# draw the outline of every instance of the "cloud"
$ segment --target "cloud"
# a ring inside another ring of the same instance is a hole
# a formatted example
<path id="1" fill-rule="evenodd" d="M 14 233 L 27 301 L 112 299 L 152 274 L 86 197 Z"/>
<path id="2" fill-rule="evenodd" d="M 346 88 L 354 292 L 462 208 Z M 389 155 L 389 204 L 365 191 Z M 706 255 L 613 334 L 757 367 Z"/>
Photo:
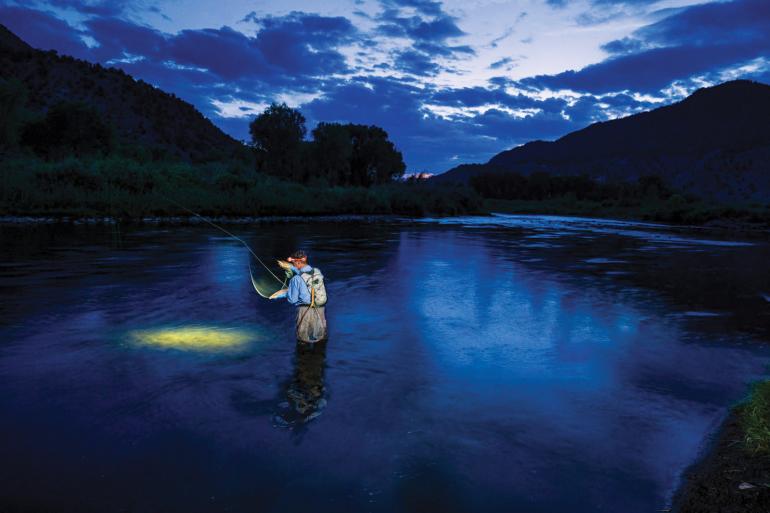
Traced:
<path id="1" fill-rule="evenodd" d="M 408 49 L 392 53 L 397 61 L 392 68 L 415 75 L 431 76 L 448 69 L 439 62 L 439 58 L 454 60 L 462 56 L 475 55 L 475 50 L 467 45 L 449 45 L 448 40 L 461 37 L 467 34 L 457 26 L 457 19 L 443 11 L 440 3 L 428 0 L 382 0 L 383 10 L 375 18 L 378 24 L 374 31 L 376 35 L 388 38 L 402 38 L 412 41 Z"/>
<path id="2" fill-rule="evenodd" d="M 402 16 L 399 10 L 387 9 L 377 19 L 382 23 L 378 28 L 379 33 L 392 37 L 403 37 L 418 41 L 444 42 L 446 39 L 459 37 L 466 34 L 455 24 L 455 19 L 443 13 L 434 19 L 427 20 L 419 16 Z"/>
<path id="3" fill-rule="evenodd" d="M 0 6 L 0 21 L 18 36 L 33 47 L 44 50 L 50 50 L 54 49 L 63 54 L 69 55 L 80 58 L 87 58 L 91 55 L 89 49 L 82 39 L 83 33 L 62 20 L 46 12 L 15 6 Z"/>
<path id="4" fill-rule="evenodd" d="M 420 76 L 436 75 L 442 68 L 428 55 L 424 52 L 409 50 L 396 52 L 394 61 L 390 68 L 407 73 Z"/>
<path id="5" fill-rule="evenodd" d="M 361 77 L 332 88 L 322 97 L 303 105 L 301 109 L 310 122 L 329 121 L 375 124 L 384 128 L 403 153 L 410 170 L 443 171 L 463 162 L 479 162 L 488 160 L 492 154 L 535 138 L 553 138 L 583 126 L 585 119 L 578 119 L 577 112 L 567 116 L 569 109 L 566 100 L 555 98 L 540 100 L 522 95 L 511 95 L 498 88 L 482 88 L 438 89 L 411 85 L 389 78 L 365 78 Z M 425 104 L 453 107 L 459 112 L 453 116 L 441 116 L 434 114 Z M 522 116 L 513 114 L 505 109 L 530 109 L 532 113 Z M 500 106 L 468 111 L 469 107 L 487 107 L 491 105 Z"/>
<path id="6" fill-rule="evenodd" d="M 639 29 L 629 37 L 607 43 L 603 48 L 613 54 L 607 60 L 576 71 L 572 70 L 554 75 L 542 75 L 520 80 L 522 86 L 538 89 L 566 89 L 594 93 L 628 90 L 655 94 L 677 80 L 685 80 L 697 75 L 713 73 L 770 54 L 770 4 L 765 0 L 735 0 L 731 2 L 703 4 L 684 9 L 658 22 Z"/>
<path id="7" fill-rule="evenodd" d="M 521 94 L 514 95 L 507 93 L 503 88 L 487 88 L 479 86 L 464 88 L 444 89 L 436 92 L 430 96 L 428 101 L 433 104 L 460 108 L 465 107 L 479 107 L 491 105 L 502 106 L 512 109 L 538 109 L 550 112 L 560 112 L 566 107 L 566 100 L 559 98 L 550 98 L 543 100 Z"/>
<path id="8" fill-rule="evenodd" d="M 494 62 L 489 65 L 489 69 L 500 70 L 498 69 L 511 70 L 517 66 L 518 60 L 511 57 L 505 57 Z"/>
<path id="9" fill-rule="evenodd" d="M 62 9 L 72 9 L 80 13 L 103 16 L 116 16 L 123 12 L 123 2 L 94 1 L 80 0 L 50 0 L 50 5 Z"/>
<path id="10" fill-rule="evenodd" d="M 183 30 L 176 36 L 169 39 L 164 56 L 178 63 L 204 68 L 214 73 L 223 79 L 232 80 L 258 75 L 263 77 L 275 74 L 278 70 L 272 70 L 265 56 L 252 39 L 226 26 L 219 29 Z"/>
<path id="11" fill-rule="evenodd" d="M 509 67 L 507 66 L 514 63 L 513 59 L 509 57 L 506 57 L 492 63 L 488 66 L 492 69 L 499 69 L 505 67 Z"/>
<path id="12" fill-rule="evenodd" d="M 444 13 L 441 7 L 441 2 L 430 0 L 386 0 L 381 3 L 386 6 L 392 8 L 413 8 L 423 15 L 428 16 L 442 16 Z"/>
<path id="13" fill-rule="evenodd" d="M 99 16 L 85 21 L 85 25 L 90 36 L 100 45 L 92 50 L 93 56 L 96 60 L 105 61 L 117 58 L 125 54 L 140 55 L 146 58 L 163 58 L 163 54 L 167 51 L 168 40 L 162 33 L 152 28 L 129 22 L 119 18 Z"/>
<path id="14" fill-rule="evenodd" d="M 337 50 L 339 46 L 352 44 L 358 37 L 358 31 L 348 19 L 343 17 L 329 17 L 299 12 L 293 12 L 287 16 L 262 18 L 259 22 L 262 27 L 256 37 L 255 45 L 271 65 L 281 69 L 288 74 L 318 75 L 323 74 L 344 73 L 349 71 L 344 58 Z"/>
<path id="15" fill-rule="evenodd" d="M 100 45 L 92 53 L 101 61 L 118 60 L 127 54 L 161 63 L 168 62 L 184 67 L 193 67 L 209 71 L 223 80 L 253 80 L 270 84 L 301 84 L 315 77 L 350 72 L 345 57 L 336 49 L 355 40 L 358 33 L 348 19 L 340 17 L 326 17 L 298 12 L 293 12 L 285 16 L 260 18 L 253 16 L 246 17 L 260 27 L 254 38 L 226 26 L 216 29 L 183 30 L 174 35 L 164 34 L 154 29 L 118 18 L 96 17 L 85 21 L 90 36 Z"/>

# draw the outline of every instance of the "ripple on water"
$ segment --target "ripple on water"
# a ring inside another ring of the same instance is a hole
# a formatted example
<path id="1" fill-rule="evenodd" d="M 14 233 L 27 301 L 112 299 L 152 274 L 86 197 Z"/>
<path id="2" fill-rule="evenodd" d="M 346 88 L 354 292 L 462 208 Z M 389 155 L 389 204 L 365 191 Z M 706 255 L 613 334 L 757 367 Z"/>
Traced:
<path id="1" fill-rule="evenodd" d="M 627 263 L 627 261 L 618 259 L 595 257 L 597 258 L 592 258 L 585 260 L 586 263 L 595 264 L 616 264 Z"/>

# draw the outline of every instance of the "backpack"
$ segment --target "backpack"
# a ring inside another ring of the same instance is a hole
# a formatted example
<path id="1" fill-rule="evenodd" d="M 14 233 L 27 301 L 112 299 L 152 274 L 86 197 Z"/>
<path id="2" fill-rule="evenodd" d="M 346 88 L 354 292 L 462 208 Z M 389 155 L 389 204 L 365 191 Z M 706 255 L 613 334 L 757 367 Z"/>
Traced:
<path id="1" fill-rule="evenodd" d="M 327 295 L 324 282 L 324 278 L 320 270 L 314 267 L 311 272 L 307 272 L 301 273 L 302 278 L 308 287 L 311 294 L 311 304 L 318 306 L 324 306 L 327 301 Z"/>

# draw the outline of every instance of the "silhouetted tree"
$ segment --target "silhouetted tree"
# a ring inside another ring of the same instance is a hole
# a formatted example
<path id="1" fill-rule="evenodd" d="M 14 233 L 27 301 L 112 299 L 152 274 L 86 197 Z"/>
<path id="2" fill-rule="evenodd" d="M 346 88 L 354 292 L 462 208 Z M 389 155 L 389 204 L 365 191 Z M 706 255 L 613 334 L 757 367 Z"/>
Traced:
<path id="1" fill-rule="evenodd" d="M 321 122 L 313 131 L 313 154 L 314 174 L 325 179 L 331 185 L 342 185 L 351 183 L 351 159 L 353 152 L 353 148 L 350 131 L 347 126 L 335 123 L 327 123 Z"/>
<path id="2" fill-rule="evenodd" d="M 291 180 L 300 181 L 303 177 L 301 154 L 301 146 L 306 133 L 305 118 L 298 110 L 288 107 L 285 103 L 279 104 L 273 103 L 250 124 L 250 132 L 253 144 L 257 152 L 257 164 L 258 170 L 287 178 Z"/>
<path id="3" fill-rule="evenodd" d="M 481 195 L 488 198 L 520 200 L 545 200 L 555 198 L 571 197 L 578 200 L 602 201 L 607 200 L 626 202 L 655 201 L 659 198 L 665 199 L 673 194 L 662 178 L 656 175 L 643 176 L 637 182 L 613 182 L 601 183 L 586 175 L 551 175 L 545 172 L 537 172 L 524 176 L 518 173 L 501 170 L 494 171 L 490 170 L 475 175 L 470 178 L 470 185 Z"/>
<path id="4" fill-rule="evenodd" d="M 93 107 L 81 102 L 60 102 L 49 109 L 45 117 L 26 126 L 23 131 L 21 139 L 22 144 L 31 148 L 35 153 L 47 159 L 55 159 L 70 156 L 78 157 L 98 153 L 107 154 L 110 150 L 113 143 L 112 131 L 109 125 L 103 121 L 102 116 Z"/>
<path id="5" fill-rule="evenodd" d="M 666 185 L 662 178 L 656 175 L 646 175 L 640 177 L 638 180 L 638 185 L 641 190 L 642 195 L 651 198 L 667 198 L 670 194 Z"/>
<path id="6" fill-rule="evenodd" d="M 27 97 L 27 93 L 26 89 L 22 83 L 15 79 L 10 80 L 0 80 L 0 154 L 7 152 L 16 148 L 19 142 L 21 127 L 28 114 L 25 108 Z"/>
<path id="7" fill-rule="evenodd" d="M 402 155 L 388 139 L 388 133 L 380 127 L 350 124 L 346 126 L 350 132 L 353 146 L 351 160 L 351 184 L 367 186 L 386 183 L 403 175 L 406 167 L 403 161 Z"/>

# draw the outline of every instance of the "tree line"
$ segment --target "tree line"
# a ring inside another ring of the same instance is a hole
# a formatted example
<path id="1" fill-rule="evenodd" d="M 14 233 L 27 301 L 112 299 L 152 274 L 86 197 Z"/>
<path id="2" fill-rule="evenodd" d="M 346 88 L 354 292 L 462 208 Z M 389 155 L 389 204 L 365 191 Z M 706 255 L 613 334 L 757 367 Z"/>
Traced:
<path id="1" fill-rule="evenodd" d="M 380 127 L 348 123 L 348 124 L 320 122 L 312 132 L 312 141 L 306 141 L 305 117 L 297 110 L 290 108 L 285 104 L 273 103 L 250 124 L 250 134 L 256 154 L 256 164 L 259 171 L 300 183 L 320 183 L 332 186 L 361 186 L 366 187 L 387 183 L 403 176 L 406 167 L 401 154 L 389 139 L 386 131 Z"/>
<path id="2" fill-rule="evenodd" d="M 533 200 L 542 201 L 569 196 L 577 200 L 600 202 L 610 200 L 668 199 L 675 194 L 660 176 L 654 175 L 643 176 L 633 182 L 600 182 L 587 175 L 553 175 L 543 172 L 537 172 L 527 175 L 501 170 L 483 172 L 474 176 L 470 180 L 471 186 L 484 197 L 495 199 L 522 200 Z"/>
<path id="3" fill-rule="evenodd" d="M 253 154 L 246 156 L 257 172 L 294 182 L 326 186 L 358 186 L 367 187 L 389 183 L 403 176 L 406 167 L 401 153 L 396 148 L 385 130 L 374 125 L 346 124 L 321 122 L 312 131 L 312 140 L 306 140 L 307 131 L 304 116 L 297 110 L 282 104 L 272 103 L 249 124 Z M 5 120 L 0 131 L 0 155 L 19 150 L 28 150 L 49 162 L 71 157 L 120 155 L 143 160 L 165 160 L 168 156 L 161 151 L 147 152 L 125 143 L 97 109 L 85 102 L 63 101 L 54 105 L 43 114 L 30 112 L 25 109 L 26 93 L 22 84 L 16 81 L 0 82 L 0 112 Z"/>
<path id="4" fill-rule="evenodd" d="M 442 186 L 393 180 L 404 174 L 403 158 L 380 127 L 353 124 L 321 123 L 312 132 L 312 140 L 307 141 L 304 116 L 283 104 L 273 104 L 251 122 L 252 145 L 243 145 L 228 157 L 203 161 L 183 160 L 163 145 L 146 146 L 125 136 L 94 105 L 81 101 L 63 101 L 52 105 L 46 110 L 28 111 L 26 89 L 20 81 L 0 80 L 0 215 L 91 215 L 127 218 L 188 214 L 166 198 L 205 215 L 300 215 L 345 214 L 451 215 L 482 211 L 481 198 L 468 187 Z"/>

